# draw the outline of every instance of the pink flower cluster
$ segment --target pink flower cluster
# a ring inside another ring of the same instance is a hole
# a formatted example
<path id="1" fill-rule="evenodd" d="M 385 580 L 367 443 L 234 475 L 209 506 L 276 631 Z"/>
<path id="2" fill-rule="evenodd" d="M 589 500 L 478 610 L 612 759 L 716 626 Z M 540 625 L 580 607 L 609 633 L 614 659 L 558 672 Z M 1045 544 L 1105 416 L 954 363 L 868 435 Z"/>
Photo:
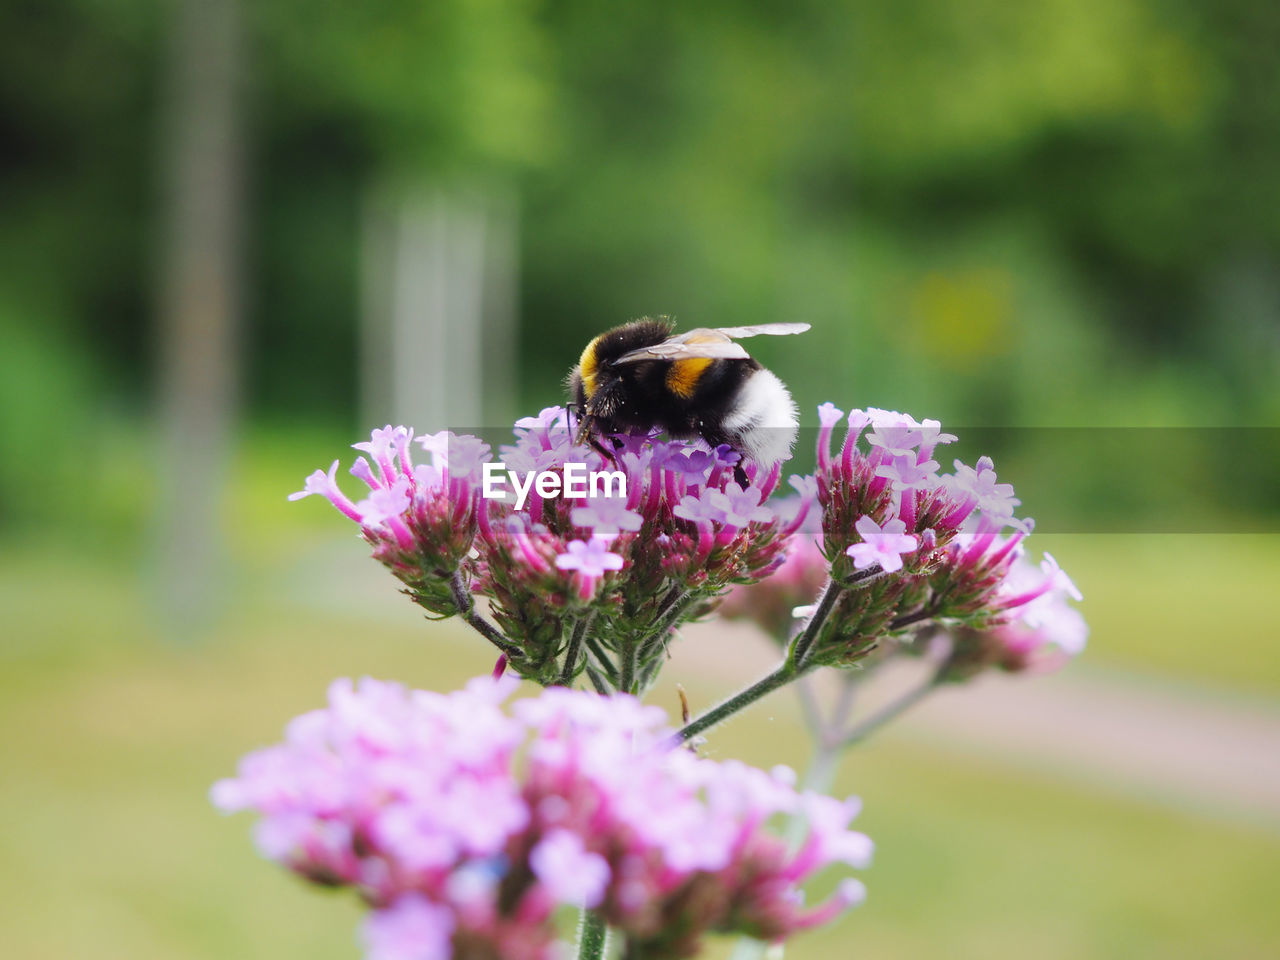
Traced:
<path id="1" fill-rule="evenodd" d="M 842 411 L 828 403 L 819 408 L 820 428 L 817 443 L 817 492 L 823 508 L 823 532 L 836 576 L 847 577 L 858 571 L 909 572 L 928 560 L 930 552 L 951 539 L 978 507 L 978 497 L 966 484 L 967 475 L 957 461 L 957 474 L 939 474 L 940 465 L 932 456 L 939 445 L 955 442 L 956 436 L 942 432 L 938 421 L 917 422 L 911 415 L 877 409 L 855 410 L 847 417 L 847 429 L 838 455 L 832 454 L 831 441 L 835 426 L 845 417 Z M 1017 501 L 1009 499 L 1009 516 Z"/>
<path id="2" fill-rule="evenodd" d="M 761 471 L 753 464 L 741 465 L 746 488 L 734 480 L 739 457 L 725 446 L 712 451 L 699 443 L 662 441 L 650 436 L 620 437 L 613 464 L 594 451 L 573 446 L 566 414 L 555 406 L 517 423 L 517 443 L 502 448 L 502 460 L 513 470 L 559 470 L 570 461 L 588 461 L 592 469 L 620 470 L 627 478 L 626 497 L 597 497 L 584 500 L 531 496 L 522 511 L 503 501 L 486 501 L 481 516 L 476 591 L 491 598 L 494 617 L 508 635 L 520 638 L 527 655 L 537 662 L 548 658 L 547 646 L 572 628 L 566 624 L 590 616 L 598 642 L 621 662 L 634 660 L 640 665 L 633 683 L 625 676 L 607 675 L 608 684 L 630 692 L 642 690 L 664 657 L 666 640 L 673 626 L 694 615 L 731 583 L 758 581 L 781 565 L 787 537 L 802 526 L 811 498 L 784 512 L 770 508 L 768 501 L 778 483 L 779 470 Z M 599 669 L 610 674 L 610 662 L 597 657 Z"/>
<path id="3" fill-rule="evenodd" d="M 955 439 L 938 422 L 873 408 L 848 414 L 826 403 L 820 407 L 816 475 L 790 478 L 797 495 L 775 498 L 781 470 L 762 471 L 731 450 L 641 436 L 610 437 L 611 459 L 593 447 L 575 447 L 566 410 L 555 406 L 515 423 L 515 442 L 498 451 L 507 471 L 567 476 L 567 464 L 621 474 L 627 483 L 581 500 L 531 486 L 518 498 L 483 498 L 483 466 L 492 459 L 489 445 L 475 437 L 444 432 L 418 439 L 404 426 L 377 429 L 350 471 L 370 488 L 367 498 L 354 503 L 336 486 L 336 464 L 311 476 L 297 497 L 319 492 L 359 525 L 379 560 L 404 582 L 414 600 L 436 614 L 462 613 L 500 648 L 506 665 L 541 684 L 570 683 L 585 669 L 598 688 L 642 692 L 660 669 L 671 632 L 680 622 L 709 611 L 729 586 L 773 581 L 753 594 L 731 596 L 725 612 L 755 615 L 780 639 L 794 632 L 784 613 L 812 601 L 820 582 L 830 575 L 829 603 L 805 642 L 806 663 L 845 665 L 865 657 L 882 639 L 928 623 L 978 630 L 1025 631 L 1024 607 L 1055 589 L 1059 574 L 1050 571 L 1015 590 L 1008 586 L 1033 523 L 1014 516 L 1019 503 L 1010 484 L 1000 483 L 990 457 L 944 472 L 934 454 Z M 1063 601 L 1030 609 L 1036 636 L 1059 629 L 1081 634 L 1080 618 Z M 472 616 L 472 593 L 489 598 L 495 627 Z M 821 512 L 820 563 L 805 520 Z M 425 448 L 431 462 L 418 465 L 409 455 L 413 442 Z M 848 424 L 838 450 L 833 450 L 835 427 Z"/>
<path id="4" fill-rule="evenodd" d="M 318 493 L 361 527 L 361 535 L 373 546 L 373 555 L 404 583 L 411 598 L 435 614 L 450 615 L 459 612 L 451 582 L 472 547 L 477 524 L 478 490 L 477 479 L 483 463 L 490 459 L 489 446 L 475 437 L 455 435 L 447 431 L 415 438 L 413 429 L 390 425 L 373 431 L 369 441 L 352 445 L 369 455 L 357 457 L 349 472 L 368 486 L 368 496 L 354 503 L 336 483 L 337 459 L 326 472 L 317 470 L 306 479 L 304 489 L 288 496 L 291 501 Z M 415 441 L 429 455 L 430 463 L 415 463 L 410 449 Z"/>
<path id="5" fill-rule="evenodd" d="M 815 486 L 822 509 L 822 552 L 831 562 L 832 583 L 825 593 L 830 603 L 805 654 L 812 663 L 847 664 L 870 654 L 881 638 L 929 623 L 982 630 L 1000 627 L 1007 638 L 1019 634 L 1028 645 L 1025 624 L 1034 621 L 1036 636 L 1064 630 L 1081 638 L 1056 649 L 1077 651 L 1083 643 L 1083 620 L 1062 598 L 1079 595 L 1073 586 L 1059 590 L 1066 578 L 1049 557 L 1041 574 L 1030 580 L 1016 568 L 1032 523 L 1013 514 L 1019 503 L 1010 484 L 999 482 L 991 459 L 983 456 L 973 468 L 955 459 L 954 472 L 944 473 L 934 456 L 939 446 L 956 441 L 937 421 L 917 421 L 907 414 L 876 409 L 852 411 L 839 451 L 833 451 L 833 433 L 845 414 L 830 404 L 820 406 Z M 785 579 L 778 586 L 778 597 L 742 601 L 777 635 L 776 610 L 789 601 L 798 606 L 813 601 L 809 578 L 793 590 Z M 1052 606 L 1035 602 L 1051 594 L 1060 597 Z M 801 614 L 814 615 L 823 605 L 799 608 Z M 746 597 L 772 589 L 746 588 Z"/>
<path id="6" fill-rule="evenodd" d="M 1081 592 L 1047 552 L 1038 569 L 1024 558 L 1016 559 L 998 587 L 999 603 L 1006 612 L 985 629 L 959 628 L 941 642 L 945 651 L 942 676 L 949 681 L 963 680 L 990 667 L 1012 672 L 1047 672 L 1059 668 L 1084 650 L 1089 630 L 1083 616 L 1067 600 L 1082 600 Z"/>
<path id="7" fill-rule="evenodd" d="M 491 459 L 489 446 L 476 438 L 443 433 L 415 440 L 431 453 L 431 464 L 415 464 L 409 455 L 414 432 L 403 427 L 376 429 L 370 442 L 354 445 L 372 458 L 359 457 L 351 472 L 370 486 L 370 497 L 353 504 L 336 485 L 335 468 L 313 474 L 297 497 L 319 492 L 358 524 L 378 559 L 403 581 L 416 601 L 438 614 L 467 613 L 470 592 L 489 598 L 494 619 L 509 644 L 501 647 L 509 665 L 525 677 L 549 684 L 563 677 L 557 659 L 569 649 L 575 628 L 589 618 L 606 657 L 595 658 L 606 683 L 630 692 L 641 690 L 658 665 L 672 627 L 702 610 L 729 584 L 760 580 L 782 564 L 787 537 L 803 525 L 813 495 L 795 497 L 784 512 L 767 504 L 779 481 L 779 468 L 763 472 L 726 447 L 712 450 L 699 443 L 665 442 L 650 436 L 619 437 L 613 463 L 592 447 L 574 445 L 565 410 L 555 406 L 515 424 L 515 443 L 499 449 L 504 468 L 523 476 L 535 471 L 564 474 L 567 463 L 583 464 L 589 471 L 619 471 L 626 477 L 625 498 L 617 484 L 586 498 L 569 498 L 560 490 L 549 496 L 532 485 L 518 510 L 515 497 L 483 497 L 483 465 Z M 637 668 L 620 668 L 605 658 L 613 654 Z"/>
<path id="8" fill-rule="evenodd" d="M 712 451 L 698 443 L 664 442 L 650 436 L 625 436 L 612 464 L 594 450 L 573 446 L 565 410 L 555 406 L 516 423 L 517 443 L 502 448 L 503 461 L 514 471 L 561 470 L 568 461 L 588 461 L 594 469 L 619 470 L 627 477 L 626 499 L 603 495 L 576 502 L 560 496 L 545 498 L 532 491 L 522 511 L 503 501 L 488 501 L 482 519 L 482 537 L 497 550 L 513 539 L 521 545 L 507 557 L 515 566 L 550 567 L 572 577 L 566 602 L 588 603 L 598 598 L 608 573 L 627 569 L 626 578 L 636 577 L 638 563 L 655 583 L 677 579 L 685 588 L 714 590 L 731 580 L 760 578 L 781 562 L 782 538 L 803 523 L 804 513 L 793 515 L 784 526 L 766 504 L 778 481 L 778 469 L 760 473 L 754 464 L 745 464 L 741 472 L 749 481 L 745 489 L 733 480 L 739 457 L 726 446 Z M 529 540 L 547 534 L 553 538 L 539 551 L 522 550 Z"/>
<path id="9" fill-rule="evenodd" d="M 446 695 L 365 679 L 357 685 L 341 679 L 330 688 L 328 707 L 298 717 L 289 725 L 284 742 L 246 756 L 235 778 L 215 783 L 211 798 L 223 811 L 254 810 L 261 814 L 255 837 L 262 852 L 317 883 L 355 886 L 373 909 L 363 928 L 370 960 L 444 960 L 451 957 L 498 956 L 512 960 L 552 958 L 558 907 L 592 907 L 627 940 L 628 958 L 689 957 L 707 932 L 742 933 L 773 941 L 832 918 L 862 898 L 861 884 L 848 878 L 825 904 L 804 908 L 798 886 L 831 863 L 865 868 L 871 856 L 871 841 L 848 827 L 858 804 L 795 790 L 789 770 L 769 774 L 736 762 L 714 762 L 673 747 L 661 711 L 622 695 L 607 697 L 555 687 L 503 709 L 516 682 L 484 678 Z M 803 815 L 808 834 L 796 849 L 764 828 L 771 817 Z"/>

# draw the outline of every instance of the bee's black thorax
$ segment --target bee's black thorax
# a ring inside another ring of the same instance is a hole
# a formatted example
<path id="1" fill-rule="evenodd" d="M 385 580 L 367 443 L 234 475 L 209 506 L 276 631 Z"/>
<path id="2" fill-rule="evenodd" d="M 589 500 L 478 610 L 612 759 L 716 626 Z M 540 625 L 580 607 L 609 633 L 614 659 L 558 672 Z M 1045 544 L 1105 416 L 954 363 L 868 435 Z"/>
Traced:
<path id="1" fill-rule="evenodd" d="M 762 366 L 752 358 L 680 361 L 648 360 L 615 365 L 614 360 L 637 349 L 662 343 L 671 336 L 672 326 L 668 321 L 647 319 L 619 326 L 595 338 L 585 349 L 577 367 L 570 373 L 569 390 L 573 401 L 606 432 L 622 432 L 660 427 L 673 436 L 687 438 L 700 434 L 710 440 L 721 438 L 720 427 L 744 381 Z"/>
<path id="2" fill-rule="evenodd" d="M 596 364 L 603 366 L 631 351 L 644 347 L 659 344 L 671 336 L 674 326 L 670 321 L 663 319 L 651 319 L 647 318 L 618 326 L 596 337 L 589 347 L 593 353 Z"/>

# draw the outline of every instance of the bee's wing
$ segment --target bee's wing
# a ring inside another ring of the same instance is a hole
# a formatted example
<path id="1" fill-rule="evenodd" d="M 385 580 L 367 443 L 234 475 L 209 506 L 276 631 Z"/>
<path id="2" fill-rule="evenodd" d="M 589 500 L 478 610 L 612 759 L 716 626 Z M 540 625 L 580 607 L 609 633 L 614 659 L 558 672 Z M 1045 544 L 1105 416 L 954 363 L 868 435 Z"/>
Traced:
<path id="1" fill-rule="evenodd" d="M 750 356 L 743 347 L 726 338 L 714 338 L 687 340 L 683 339 L 697 333 L 707 334 L 712 331 L 691 331 L 681 337 L 671 338 L 660 343 L 634 350 L 619 357 L 613 363 L 617 364 L 633 363 L 648 360 L 674 361 L 697 358 L 716 359 L 746 359 Z"/>
<path id="2" fill-rule="evenodd" d="M 803 333 L 810 329 L 810 324 L 799 322 L 772 323 L 748 326 L 717 328 L 713 331 L 693 331 L 697 332 L 715 332 L 730 338 L 737 339 L 761 335 L 790 335 Z"/>
<path id="3" fill-rule="evenodd" d="M 718 359 L 748 359 L 749 355 L 743 347 L 733 342 L 733 338 L 744 338 L 762 334 L 775 335 L 799 334 L 811 328 L 808 323 L 771 323 L 759 325 L 724 328 L 698 328 L 673 336 L 658 344 L 637 349 L 618 358 L 613 362 L 618 364 L 638 362 L 644 360 L 663 360 L 672 361 L 697 358 Z"/>

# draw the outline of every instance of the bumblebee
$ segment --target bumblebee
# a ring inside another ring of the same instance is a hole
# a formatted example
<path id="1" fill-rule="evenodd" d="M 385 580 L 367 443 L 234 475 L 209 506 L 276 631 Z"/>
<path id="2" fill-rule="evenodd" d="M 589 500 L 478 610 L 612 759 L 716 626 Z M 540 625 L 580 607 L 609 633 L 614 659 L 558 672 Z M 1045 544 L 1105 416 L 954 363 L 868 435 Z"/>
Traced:
<path id="1" fill-rule="evenodd" d="M 613 328 L 589 341 L 567 380 L 570 397 L 581 418 L 576 442 L 595 441 L 592 433 L 614 434 L 658 427 L 677 440 L 701 436 L 712 447 L 727 443 L 744 458 L 767 468 L 789 456 L 798 431 L 798 409 L 782 381 L 750 356 L 735 340 L 763 334 L 782 335 L 798 334 L 810 329 L 806 323 L 775 323 L 752 326 L 696 329 L 676 335 L 671 320 L 646 318 Z"/>

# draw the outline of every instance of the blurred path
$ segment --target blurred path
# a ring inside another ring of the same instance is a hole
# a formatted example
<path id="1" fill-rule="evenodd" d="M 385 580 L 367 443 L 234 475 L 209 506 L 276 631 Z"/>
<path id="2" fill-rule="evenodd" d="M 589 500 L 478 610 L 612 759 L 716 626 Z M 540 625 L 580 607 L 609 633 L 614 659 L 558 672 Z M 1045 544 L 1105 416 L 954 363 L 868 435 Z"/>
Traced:
<path id="1" fill-rule="evenodd" d="M 1150 803 L 1280 832 L 1280 702 L 1090 666 L 1088 657 L 1057 675 L 1024 677 L 989 676 L 964 687 L 941 690 L 880 736 L 904 737 L 952 752 L 1007 764 L 1071 783 L 1085 783 Z M 312 553 L 290 572 L 289 594 L 298 603 L 417 623 L 417 610 L 396 596 L 394 581 L 346 540 Z M 664 678 L 684 682 L 697 708 L 761 675 L 774 664 L 774 649 L 754 628 L 743 624 L 707 623 L 686 627 Z M 887 669 L 877 701 L 885 699 L 911 677 Z M 795 698 L 782 690 L 760 708 L 793 711 Z"/>
<path id="2" fill-rule="evenodd" d="M 904 720 L 905 730 L 960 747 L 994 749 L 1024 765 L 1049 767 L 1130 791 L 1150 800 L 1212 814 L 1229 814 L 1280 831 L 1280 710 L 1259 703 L 1236 702 L 1189 688 L 1171 689 L 1149 679 L 1082 668 L 1068 673 L 1021 682 L 1016 678 L 990 676 L 971 697 L 959 689 L 921 706 L 918 716 Z"/>
<path id="3" fill-rule="evenodd" d="M 1018 677 L 992 674 L 964 687 L 942 689 L 884 732 L 885 737 L 905 736 L 953 751 L 995 759 L 1064 779 L 1082 780 L 1155 803 L 1280 831 L 1280 704 L 1090 666 L 1085 661 L 1054 675 Z M 710 623 L 688 627 L 677 662 L 738 680 L 752 679 L 772 666 L 771 651 L 751 627 Z M 908 678 L 905 671 L 885 677 L 886 685 L 901 691 Z M 888 699 L 882 691 L 875 703 Z"/>

